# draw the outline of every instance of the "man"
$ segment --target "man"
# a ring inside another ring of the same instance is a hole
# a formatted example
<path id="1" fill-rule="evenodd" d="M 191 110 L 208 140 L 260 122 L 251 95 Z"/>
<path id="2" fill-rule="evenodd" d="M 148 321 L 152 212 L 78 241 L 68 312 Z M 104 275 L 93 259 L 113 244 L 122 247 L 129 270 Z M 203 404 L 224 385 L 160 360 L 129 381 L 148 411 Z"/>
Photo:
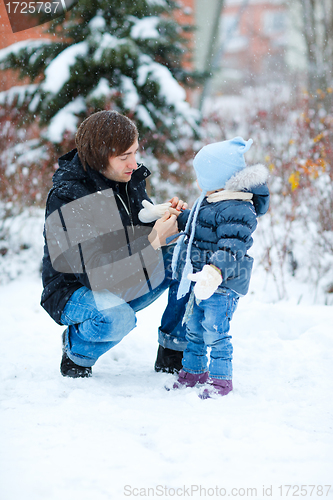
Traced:
<path id="1" fill-rule="evenodd" d="M 136 325 L 135 313 L 150 304 L 169 287 L 169 303 L 163 315 L 159 332 L 159 347 L 155 367 L 155 371 L 178 372 L 181 367 L 182 352 L 186 345 L 184 328 L 182 322 L 187 296 L 179 302 L 176 298 L 178 284 L 171 279 L 172 245 L 166 246 L 166 239 L 178 233 L 178 226 L 183 230 L 182 215 L 188 205 L 174 196 L 170 201 L 170 207 L 159 220 L 142 223 L 139 218 L 143 200 L 150 202 L 145 186 L 145 180 L 150 174 L 149 170 L 135 161 L 138 148 L 138 132 L 134 123 L 126 117 L 114 111 L 102 111 L 92 115 L 81 124 L 75 138 L 77 148 L 59 159 L 59 167 L 53 177 L 53 186 L 49 193 L 46 204 L 45 240 L 42 275 L 44 288 L 40 303 L 58 324 L 68 326 L 63 335 L 63 353 L 60 368 L 62 375 L 75 378 L 91 376 L 93 366 L 99 357 L 121 341 Z"/>

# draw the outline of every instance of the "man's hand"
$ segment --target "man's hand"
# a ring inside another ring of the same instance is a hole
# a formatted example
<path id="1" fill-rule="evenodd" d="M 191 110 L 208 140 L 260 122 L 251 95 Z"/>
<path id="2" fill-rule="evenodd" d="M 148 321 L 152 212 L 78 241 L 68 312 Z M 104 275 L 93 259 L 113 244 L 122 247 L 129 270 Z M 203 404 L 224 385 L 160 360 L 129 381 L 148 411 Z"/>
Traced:
<path id="1" fill-rule="evenodd" d="M 183 210 L 188 208 L 188 204 L 185 202 L 184 202 L 177 197 L 176 196 L 171 199 L 167 201 L 171 203 L 171 204 L 170 208 L 176 209 L 178 211 Z"/>
<path id="2" fill-rule="evenodd" d="M 166 238 L 167 238 L 178 233 L 177 218 L 175 215 L 171 215 L 168 210 L 167 210 L 161 218 L 156 221 L 153 227 L 153 231 L 149 234 L 148 239 L 151 244 L 155 250 L 162 246 L 166 245 Z"/>
<path id="3" fill-rule="evenodd" d="M 167 209 L 171 206 L 171 202 L 167 202 L 162 204 L 155 205 L 151 203 L 147 200 L 143 200 L 142 203 L 143 207 L 140 211 L 138 215 L 140 222 L 147 223 L 155 221 L 162 217 Z M 179 212 L 176 213 L 179 214 Z"/>

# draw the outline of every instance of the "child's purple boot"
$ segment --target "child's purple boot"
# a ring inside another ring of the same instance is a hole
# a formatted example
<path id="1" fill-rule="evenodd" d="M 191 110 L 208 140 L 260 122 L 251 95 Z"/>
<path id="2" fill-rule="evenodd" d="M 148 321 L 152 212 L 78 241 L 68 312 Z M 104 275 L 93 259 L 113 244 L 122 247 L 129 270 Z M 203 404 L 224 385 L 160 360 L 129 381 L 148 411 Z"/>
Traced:
<path id="1" fill-rule="evenodd" d="M 202 399 L 206 399 L 210 398 L 215 395 L 225 396 L 226 395 L 233 390 L 232 380 L 227 380 L 212 378 L 211 377 L 208 381 L 209 387 L 205 388 L 201 394 L 198 396 Z"/>
<path id="2" fill-rule="evenodd" d="M 173 389 L 177 389 L 185 387 L 193 387 L 197 384 L 204 384 L 207 382 L 208 378 L 208 372 L 201 373 L 199 374 L 195 374 L 187 372 L 182 369 L 181 369 L 179 373 L 177 381 L 173 385 Z"/>

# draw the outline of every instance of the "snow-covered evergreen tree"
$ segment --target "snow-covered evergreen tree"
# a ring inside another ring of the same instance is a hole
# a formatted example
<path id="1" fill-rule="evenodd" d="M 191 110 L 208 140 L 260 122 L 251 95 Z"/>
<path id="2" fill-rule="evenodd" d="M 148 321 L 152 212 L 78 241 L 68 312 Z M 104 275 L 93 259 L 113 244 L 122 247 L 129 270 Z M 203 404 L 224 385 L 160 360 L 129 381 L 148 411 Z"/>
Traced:
<path id="1" fill-rule="evenodd" d="M 68 13 L 66 18 L 57 18 L 47 31 L 54 34 L 54 41 L 42 39 L 19 42 L 0 51 L 0 68 L 5 69 L 18 69 L 21 77 L 29 77 L 31 83 L 26 86 L 25 98 L 22 99 L 22 87 L 20 87 L 20 102 L 27 106 L 33 118 L 38 120 L 43 129 L 43 137 L 56 144 L 61 144 L 65 136 L 73 135 L 80 121 L 93 112 L 102 109 L 115 109 L 129 116 L 137 123 L 144 154 L 160 159 L 159 169 L 155 164 L 155 170 L 162 175 L 153 177 L 160 188 L 166 178 L 166 165 L 172 163 L 171 169 L 177 182 L 185 171 L 181 160 L 198 131 L 198 114 L 186 101 L 185 87 L 193 83 L 193 73 L 186 69 L 185 62 L 189 60 L 188 37 L 189 26 L 180 26 L 173 16 L 176 5 L 172 0 L 82 0 Z"/>

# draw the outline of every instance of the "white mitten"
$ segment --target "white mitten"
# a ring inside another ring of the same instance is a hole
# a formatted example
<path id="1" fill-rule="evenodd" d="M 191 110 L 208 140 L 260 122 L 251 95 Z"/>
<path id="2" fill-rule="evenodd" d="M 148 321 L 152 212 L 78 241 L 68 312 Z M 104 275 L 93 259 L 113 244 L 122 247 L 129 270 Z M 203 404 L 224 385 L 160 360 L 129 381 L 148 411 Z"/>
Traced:
<path id="1" fill-rule="evenodd" d="M 167 202 L 162 204 L 154 205 L 147 200 L 142 200 L 142 204 L 144 208 L 140 210 L 138 216 L 141 222 L 146 223 L 152 222 L 155 221 L 163 216 L 166 210 L 171 206 L 171 202 Z"/>
<path id="2" fill-rule="evenodd" d="M 199 273 L 188 274 L 188 279 L 196 282 L 194 287 L 194 291 L 195 297 L 199 300 L 205 300 L 212 296 L 218 287 L 222 282 L 222 275 L 217 269 L 210 265 L 205 265 Z"/>

